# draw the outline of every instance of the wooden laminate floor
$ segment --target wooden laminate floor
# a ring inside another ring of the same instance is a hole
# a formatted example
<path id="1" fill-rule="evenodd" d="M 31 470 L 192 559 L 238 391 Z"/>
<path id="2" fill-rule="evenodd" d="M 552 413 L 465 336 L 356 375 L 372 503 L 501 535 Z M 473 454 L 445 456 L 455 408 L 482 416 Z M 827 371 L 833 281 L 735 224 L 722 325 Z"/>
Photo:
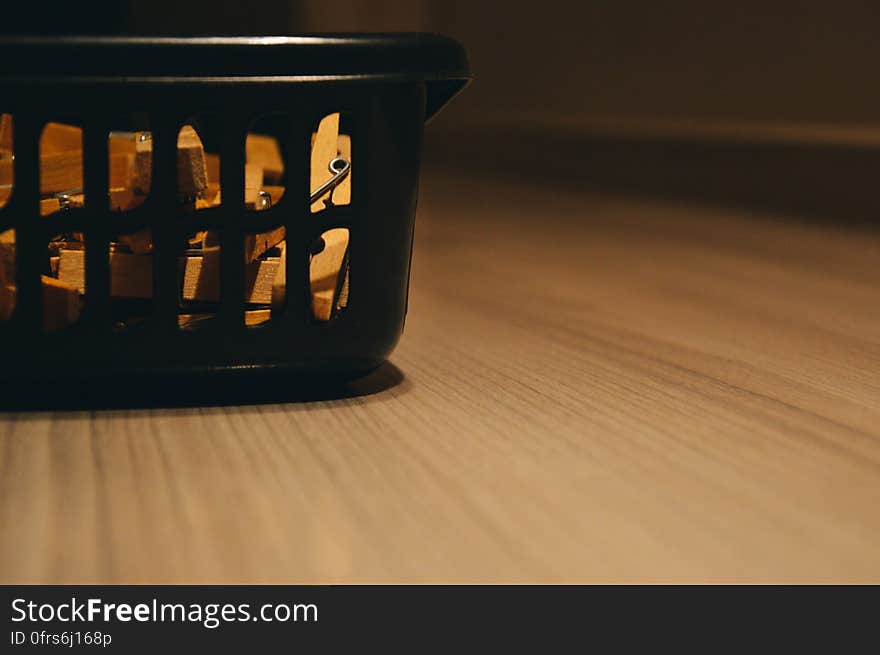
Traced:
<path id="1" fill-rule="evenodd" d="M 0 582 L 69 583 L 553 582 L 880 582 L 880 235 L 737 210 L 613 196 L 499 178 L 476 183 L 468 176 L 430 169 L 424 173 L 407 329 L 390 365 L 348 397 L 302 402 L 210 407 L 11 412 L 0 414 Z"/>

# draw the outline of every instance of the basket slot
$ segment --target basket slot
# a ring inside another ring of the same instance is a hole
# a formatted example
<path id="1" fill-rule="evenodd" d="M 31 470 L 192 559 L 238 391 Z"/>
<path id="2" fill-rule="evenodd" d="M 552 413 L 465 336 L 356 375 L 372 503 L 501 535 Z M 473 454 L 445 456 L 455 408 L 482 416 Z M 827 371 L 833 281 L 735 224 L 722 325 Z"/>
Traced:
<path id="1" fill-rule="evenodd" d="M 352 171 L 350 166 L 352 157 L 351 116 L 345 112 L 334 112 L 324 116 L 315 124 L 310 155 L 310 178 L 312 193 L 315 197 L 310 206 L 311 213 L 319 213 L 331 206 L 344 206 L 350 204 L 351 200 Z M 323 193 L 314 189 L 329 189 Z"/>
<path id="2" fill-rule="evenodd" d="M 87 287 L 85 276 L 85 263 L 80 284 L 75 286 L 58 279 L 59 253 L 66 247 L 77 247 L 82 253 L 84 227 L 100 229 L 96 222 L 85 220 L 88 212 L 86 208 L 84 130 L 80 124 L 49 121 L 40 127 L 38 148 L 39 164 L 40 218 L 42 252 L 34 256 L 40 267 L 40 280 L 41 327 L 44 332 L 58 332 L 79 321 L 81 316 L 81 295 Z M 98 161 L 94 168 L 99 176 L 102 161 Z M 92 193 L 103 185 L 98 179 L 98 186 L 92 188 Z"/>
<path id="3" fill-rule="evenodd" d="M 84 203 L 84 153 L 83 128 L 78 125 L 48 121 L 43 127 L 40 134 L 39 156 L 40 170 L 41 215 L 50 216 L 74 207 L 82 207 Z"/>
<path id="4" fill-rule="evenodd" d="M 0 208 L 4 207 L 7 203 L 12 193 L 14 182 L 14 174 L 13 165 L 14 161 L 13 118 L 11 114 L 5 113 L 0 113 Z"/>
<path id="5" fill-rule="evenodd" d="M 281 111 L 260 115 L 250 123 L 245 139 L 244 205 L 246 210 L 242 216 L 241 227 L 246 232 L 243 238 L 245 300 L 248 304 L 245 314 L 245 325 L 250 326 L 260 325 L 283 312 L 286 292 L 286 229 L 279 221 L 288 208 L 286 197 L 287 169 L 284 150 L 290 130 L 290 117 Z M 253 230 L 255 222 L 265 225 L 266 230 Z"/>
<path id="6" fill-rule="evenodd" d="M 3 229 L 11 218 L 8 212 L 3 212 L 0 216 L 0 321 L 5 322 L 10 319 L 14 311 L 16 300 L 15 273 L 15 228 Z M 11 196 L 14 182 L 14 175 L 13 166 L 14 160 L 13 121 L 12 115 L 7 113 L 0 113 L 0 211 L 7 204 Z"/>
<path id="7" fill-rule="evenodd" d="M 117 123 L 125 128 L 121 130 L 111 129 L 107 134 L 108 186 L 109 192 L 107 205 L 111 212 L 116 213 L 130 212 L 141 206 L 150 194 L 152 167 L 152 141 L 147 118 L 135 113 L 121 117 Z M 134 251 L 146 251 L 150 249 L 149 235 L 143 234 L 140 239 L 129 244 Z"/>
<path id="8" fill-rule="evenodd" d="M 286 245 L 286 275 L 275 295 L 289 294 L 290 299 L 288 311 L 295 312 L 306 322 L 325 322 L 336 315 L 337 308 L 346 305 L 348 290 L 348 251 L 349 237 L 348 222 L 330 224 L 334 219 L 351 217 L 352 151 L 352 116 L 347 112 L 320 113 L 309 122 L 308 159 L 294 158 L 297 163 L 308 162 L 308 173 L 300 173 L 309 183 L 307 207 L 294 215 L 298 223 L 288 231 L 291 236 Z"/>
<path id="9" fill-rule="evenodd" d="M 107 225 L 110 240 L 109 265 L 110 319 L 114 331 L 120 331 L 142 324 L 153 312 L 153 232 L 145 221 L 147 216 L 156 215 L 152 201 L 153 143 L 149 116 L 144 112 L 127 112 L 109 119 L 109 125 L 104 123 L 106 156 L 108 164 Z"/>
<path id="10" fill-rule="evenodd" d="M 11 228 L 0 232 L 0 322 L 5 322 L 10 319 L 14 311 L 16 303 L 15 268 L 15 229 Z"/>
<path id="11" fill-rule="evenodd" d="M 186 330 L 204 327 L 206 319 L 216 319 L 217 307 L 227 286 L 221 278 L 222 236 L 225 221 L 221 202 L 227 200 L 221 195 L 222 179 L 221 167 L 224 159 L 222 148 L 223 123 L 216 114 L 203 114 L 191 117 L 180 129 L 177 136 L 177 196 L 180 206 L 176 214 L 180 237 L 174 254 L 178 257 L 180 300 L 178 311 L 178 326 Z"/>
<path id="12" fill-rule="evenodd" d="M 290 131 L 290 119 L 287 114 L 279 112 L 261 115 L 251 122 L 245 140 L 246 165 L 245 178 L 245 200 L 247 209 L 251 211 L 264 211 L 278 205 L 284 196 L 287 177 L 285 155 L 283 146 Z"/>
<path id="13" fill-rule="evenodd" d="M 327 322 L 348 305 L 349 277 L 348 256 L 350 240 L 350 232 L 348 228 L 341 227 L 325 231 L 310 245 L 309 261 L 310 298 L 312 318 L 316 321 Z"/>

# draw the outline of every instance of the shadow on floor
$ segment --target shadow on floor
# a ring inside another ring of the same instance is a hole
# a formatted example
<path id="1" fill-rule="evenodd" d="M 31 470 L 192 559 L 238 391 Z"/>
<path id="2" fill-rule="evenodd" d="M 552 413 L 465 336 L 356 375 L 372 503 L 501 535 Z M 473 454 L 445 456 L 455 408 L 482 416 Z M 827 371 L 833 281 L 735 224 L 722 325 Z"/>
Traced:
<path id="1" fill-rule="evenodd" d="M 302 378 L 280 373 L 251 373 L 232 376 L 216 375 L 138 378 L 113 378 L 82 381 L 51 385 L 41 382 L 25 382 L 4 388 L 0 402 L 0 411 L 83 410 L 199 407 L 208 406 L 229 406 L 329 401 L 368 397 L 396 387 L 405 392 L 409 386 L 403 373 L 389 361 L 371 372 L 351 380 Z"/>

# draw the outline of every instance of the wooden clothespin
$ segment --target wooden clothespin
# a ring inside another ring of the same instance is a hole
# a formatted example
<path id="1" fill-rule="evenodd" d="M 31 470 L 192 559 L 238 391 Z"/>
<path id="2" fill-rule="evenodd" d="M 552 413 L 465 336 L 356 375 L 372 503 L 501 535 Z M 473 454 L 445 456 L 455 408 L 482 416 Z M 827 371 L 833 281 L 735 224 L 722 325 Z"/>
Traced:
<path id="1" fill-rule="evenodd" d="M 207 189 L 207 162 L 202 142 L 195 129 L 189 125 L 184 125 L 178 133 L 177 148 L 177 166 L 178 194 L 180 198 L 193 200 L 204 195 Z M 140 132 L 135 143 L 135 168 L 134 190 L 145 195 L 149 194 L 152 182 L 152 135 L 148 132 Z"/>
<path id="2" fill-rule="evenodd" d="M 261 167 L 264 172 L 264 182 L 271 185 L 279 185 L 283 179 L 284 169 L 284 164 L 278 142 L 274 137 L 268 135 L 249 133 L 246 138 L 246 156 L 247 162 Z"/>
<path id="3" fill-rule="evenodd" d="M 347 264 L 349 241 L 349 231 L 345 228 L 330 229 L 322 235 L 323 249 L 311 256 L 309 266 L 313 316 L 316 320 L 325 321 L 329 320 L 337 306 L 345 279 L 340 277 L 340 273 L 347 270 Z"/>
<path id="4" fill-rule="evenodd" d="M 310 177 L 311 189 L 319 188 L 333 177 L 333 172 L 328 169 L 328 163 L 337 156 L 340 113 L 334 113 L 323 118 L 319 124 L 313 140 L 311 152 L 311 172 Z M 324 209 L 324 201 L 330 197 L 330 191 L 311 199 L 311 212 L 315 213 Z"/>

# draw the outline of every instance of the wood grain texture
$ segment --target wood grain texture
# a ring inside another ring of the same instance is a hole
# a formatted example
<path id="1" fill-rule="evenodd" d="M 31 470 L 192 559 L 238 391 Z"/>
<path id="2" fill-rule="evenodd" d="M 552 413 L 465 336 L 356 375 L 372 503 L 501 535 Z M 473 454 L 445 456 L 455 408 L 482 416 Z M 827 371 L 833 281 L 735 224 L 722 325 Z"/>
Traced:
<path id="1" fill-rule="evenodd" d="M 420 209 L 407 329 L 387 371 L 384 391 L 339 399 L 237 406 L 6 413 L 0 421 L 0 581 L 125 583 L 248 582 L 707 582 L 880 582 L 880 236 L 712 207 L 622 198 L 509 180 L 468 182 L 466 177 L 427 170 Z"/>

